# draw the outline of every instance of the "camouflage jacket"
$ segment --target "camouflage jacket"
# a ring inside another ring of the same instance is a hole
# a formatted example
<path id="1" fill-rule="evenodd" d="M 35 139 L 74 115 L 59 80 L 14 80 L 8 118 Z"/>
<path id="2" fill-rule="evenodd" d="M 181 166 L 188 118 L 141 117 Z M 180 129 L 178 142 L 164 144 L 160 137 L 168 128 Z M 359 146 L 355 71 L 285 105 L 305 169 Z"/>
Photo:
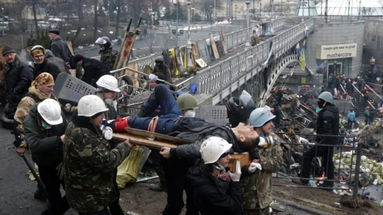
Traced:
<path id="1" fill-rule="evenodd" d="M 262 41 L 262 38 L 255 34 L 254 33 L 251 37 L 251 46 L 254 46 L 258 44 Z"/>
<path id="2" fill-rule="evenodd" d="M 259 150 L 260 163 L 262 167 L 262 171 L 256 171 L 255 173 L 245 176 L 241 176 L 241 185 L 243 192 L 243 209 L 255 209 L 259 207 L 262 209 L 267 207 L 271 204 L 272 200 L 271 192 L 272 186 L 271 181 L 272 177 L 272 173 L 277 172 L 282 165 L 283 161 L 283 152 L 280 146 L 280 142 L 278 137 L 274 134 L 271 134 L 274 140 L 274 144 L 267 148 L 263 148 Z"/>
<path id="3" fill-rule="evenodd" d="M 114 184 L 114 180 L 115 168 L 122 162 L 129 152 L 129 147 L 123 143 L 118 144 L 115 148 L 111 148 L 109 142 L 102 137 L 101 131 L 89 125 L 80 127 L 71 122 L 68 126 L 65 134 L 64 149 L 63 169 L 61 173 L 63 177 L 65 185 L 65 190 L 68 202 L 71 207 L 82 213 L 90 212 L 94 212 L 102 210 L 113 201 L 117 200 L 118 196 Z"/>
<path id="4" fill-rule="evenodd" d="M 108 49 L 100 50 L 100 52 L 99 52 L 101 56 L 100 57 L 100 61 L 109 67 L 110 70 L 112 70 L 114 66 L 118 53 L 118 52 L 114 50 L 111 48 L 106 48 Z"/>

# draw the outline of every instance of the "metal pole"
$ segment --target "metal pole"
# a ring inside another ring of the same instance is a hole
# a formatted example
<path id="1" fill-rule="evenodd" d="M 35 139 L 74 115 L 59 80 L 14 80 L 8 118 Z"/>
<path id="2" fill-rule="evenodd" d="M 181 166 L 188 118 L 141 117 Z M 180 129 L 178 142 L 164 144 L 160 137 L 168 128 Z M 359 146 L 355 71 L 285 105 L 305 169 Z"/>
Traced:
<path id="1" fill-rule="evenodd" d="M 255 0 L 253 0 L 252 8 L 253 10 L 253 15 L 255 18 Z"/>
<path id="2" fill-rule="evenodd" d="M 191 18 L 191 2 L 189 1 L 187 1 L 188 18 L 188 32 L 187 47 L 189 49 L 191 49 L 191 34 L 190 30 Z"/>
<path id="3" fill-rule="evenodd" d="M 247 33 L 247 37 L 246 37 L 247 39 L 246 46 L 250 46 L 250 41 L 249 43 L 250 37 L 249 39 L 250 33 L 250 18 L 249 9 L 250 1 L 247 1 L 245 2 L 246 6 L 246 16 L 247 24 L 246 22 Z"/>
<path id="4" fill-rule="evenodd" d="M 213 11 L 214 9 L 213 14 L 214 18 L 214 22 L 216 22 L 217 18 L 216 5 L 216 0 L 214 0 L 214 6 Z"/>
<path id="5" fill-rule="evenodd" d="M 353 192 L 353 197 L 356 198 L 358 193 L 359 180 L 359 176 L 361 161 L 361 145 L 359 142 L 358 145 L 356 149 L 356 158 L 355 171 Z"/>
<path id="6" fill-rule="evenodd" d="M 327 24 L 328 20 L 328 0 L 326 0 L 325 5 L 325 21 Z"/>
<path id="7" fill-rule="evenodd" d="M 176 6 L 176 47 L 178 47 L 178 16 L 179 4 L 178 0 L 176 0 L 176 4 L 175 2 Z"/>

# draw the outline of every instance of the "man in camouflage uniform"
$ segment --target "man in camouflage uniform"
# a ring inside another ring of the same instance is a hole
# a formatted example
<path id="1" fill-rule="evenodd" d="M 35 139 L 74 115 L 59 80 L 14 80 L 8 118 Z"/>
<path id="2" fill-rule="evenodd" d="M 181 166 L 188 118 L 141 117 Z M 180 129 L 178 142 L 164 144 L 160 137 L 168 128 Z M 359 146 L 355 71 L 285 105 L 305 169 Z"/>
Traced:
<path id="1" fill-rule="evenodd" d="M 251 159 L 253 159 L 252 163 L 247 167 L 243 167 L 242 170 L 241 184 L 243 189 L 243 209 L 245 215 L 266 215 L 270 214 L 270 205 L 272 202 L 271 190 L 272 186 L 272 173 L 277 172 L 282 165 L 282 152 L 283 153 L 276 135 L 272 131 L 274 125 L 271 120 L 276 117 L 271 113 L 270 108 L 266 106 L 267 107 L 256 108 L 251 114 L 249 118 L 249 123 L 256 130 L 260 137 L 260 141 L 257 147 L 256 153 L 251 153 Z"/>
<path id="2" fill-rule="evenodd" d="M 67 127 L 64 148 L 63 170 L 62 174 L 64 179 L 66 195 L 70 206 L 79 212 L 80 215 L 109 215 L 110 213 L 108 208 L 110 204 L 118 199 L 118 194 L 114 182 L 115 169 L 124 159 L 129 153 L 131 146 L 129 142 L 120 143 L 112 149 L 107 139 L 111 136 L 111 129 L 101 130 L 102 126 L 102 122 L 108 109 L 105 105 L 101 98 L 95 95 L 87 95 L 80 99 L 78 105 L 78 113 L 74 116 L 72 121 Z"/>
<path id="3" fill-rule="evenodd" d="M 255 30 L 253 30 L 253 33 L 251 37 L 251 46 L 254 46 L 258 44 L 262 41 L 262 38 L 258 36 Z"/>
<path id="4" fill-rule="evenodd" d="M 100 46 L 100 52 L 99 50 L 100 57 L 100 61 L 109 67 L 110 70 L 112 70 L 114 66 L 118 53 L 118 52 L 111 47 L 111 43 L 109 37 L 105 36 L 101 37 L 100 37 L 94 42 Z"/>

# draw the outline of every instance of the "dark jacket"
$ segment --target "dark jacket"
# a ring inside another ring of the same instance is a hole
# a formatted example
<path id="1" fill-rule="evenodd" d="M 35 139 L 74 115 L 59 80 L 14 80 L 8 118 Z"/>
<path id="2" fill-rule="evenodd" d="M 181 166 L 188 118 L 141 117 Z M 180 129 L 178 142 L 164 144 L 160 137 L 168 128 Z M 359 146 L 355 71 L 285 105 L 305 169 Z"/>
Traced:
<path id="1" fill-rule="evenodd" d="M 6 101 L 15 108 L 21 99 L 27 92 L 32 80 L 33 80 L 33 76 L 32 67 L 28 66 L 26 63 L 21 61 L 17 55 L 15 61 L 11 64 L 6 64 L 5 77 L 5 89 Z"/>
<path id="2" fill-rule="evenodd" d="M 318 114 L 317 122 L 316 126 L 317 130 L 316 131 L 318 135 L 338 135 L 339 133 L 339 112 L 337 107 L 333 105 L 328 105 L 322 109 Z M 317 141 L 320 144 L 327 144 L 334 145 L 338 143 L 338 138 L 334 137 L 318 136 Z"/>
<path id="3" fill-rule="evenodd" d="M 177 148 L 171 149 L 171 156 L 175 156 L 180 159 L 186 159 L 190 161 L 200 158 L 200 148 L 202 141 L 195 141 L 197 140 L 201 140 L 209 136 L 218 136 L 226 140 L 230 143 L 233 144 L 232 149 L 236 152 L 243 152 L 237 139 L 235 135 L 229 127 L 225 126 L 218 126 L 214 124 L 210 123 L 206 123 L 203 119 L 183 117 L 177 121 L 175 129 L 181 132 L 172 135 L 182 139 L 188 140 L 195 143 L 191 144 L 187 144 L 178 146 Z"/>
<path id="4" fill-rule="evenodd" d="M 51 45 L 51 50 L 55 56 L 60 58 L 64 60 L 65 62 L 69 62 L 71 56 L 72 56 L 70 52 L 67 43 L 60 37 L 56 37 L 58 38 L 53 39 Z"/>
<path id="5" fill-rule="evenodd" d="M 69 72 L 69 67 L 63 59 L 59 58 L 60 57 L 46 55 L 46 59 L 47 61 L 52 63 L 59 67 L 59 71 L 62 72 L 70 73 Z"/>
<path id="6" fill-rule="evenodd" d="M 82 66 L 84 70 L 84 74 L 82 78 L 82 80 L 89 84 L 90 84 L 95 87 L 97 87 L 96 83 L 98 79 L 102 76 L 106 74 L 109 74 L 109 70 L 107 66 L 100 61 L 95 59 L 85 58 L 84 56 Z"/>
<path id="7" fill-rule="evenodd" d="M 35 78 L 40 74 L 44 72 L 50 73 L 54 78 L 56 80 L 57 75 L 61 72 L 65 72 L 65 70 L 62 70 L 59 65 L 49 60 L 45 59 L 42 64 L 34 64 L 34 76 Z"/>
<path id="8" fill-rule="evenodd" d="M 187 174 L 187 184 L 191 187 L 192 191 L 192 200 L 195 207 L 199 210 L 202 215 L 232 215 L 241 214 L 241 202 L 240 186 L 239 182 L 225 181 L 219 179 L 211 175 L 207 170 L 205 164 L 200 164 L 190 168 Z"/>
<path id="9" fill-rule="evenodd" d="M 163 63 L 156 63 L 153 70 L 153 74 L 157 75 L 160 79 L 164 80 L 170 83 L 172 83 L 171 75 L 168 67 Z"/>
<path id="10" fill-rule="evenodd" d="M 51 129 L 46 130 L 42 128 L 41 123 L 42 119 L 37 110 L 37 105 L 34 105 L 31 109 L 29 113 L 24 122 L 24 128 L 25 138 L 27 142 L 30 147 L 32 153 L 32 157 L 33 161 L 39 165 L 48 166 L 52 166 L 54 167 L 61 163 L 63 159 L 63 144 L 60 137 L 62 135 L 65 133 L 66 125 L 65 119 L 61 124 L 53 126 Z"/>

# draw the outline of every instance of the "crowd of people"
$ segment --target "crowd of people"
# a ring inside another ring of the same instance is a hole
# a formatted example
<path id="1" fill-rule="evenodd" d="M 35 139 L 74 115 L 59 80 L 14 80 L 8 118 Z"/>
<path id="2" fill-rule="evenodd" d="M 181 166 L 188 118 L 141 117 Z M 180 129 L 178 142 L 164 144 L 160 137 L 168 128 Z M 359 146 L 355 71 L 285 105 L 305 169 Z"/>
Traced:
<path id="1" fill-rule="evenodd" d="M 116 96 L 120 91 L 117 79 L 109 74 L 116 56 L 110 47 L 110 40 L 105 37 L 97 39 L 96 44 L 100 45 L 101 61 L 90 59 L 80 55 L 72 56 L 65 42 L 59 36 L 59 31 L 55 30 L 49 32 L 52 42 L 52 54 L 39 44 L 31 48 L 30 54 L 34 62 L 33 68 L 20 60 L 15 50 L 9 47 L 4 48 L 2 54 L 6 60 L 6 73 L 5 86 L 7 107 L 4 112 L 16 122 L 14 126 L 16 152 L 22 157 L 28 148 L 36 165 L 43 184 L 39 184 L 35 193 L 37 199 L 47 198 L 49 205 L 41 214 L 63 214 L 71 207 L 82 215 L 120 215 L 124 214 L 119 202 L 120 195 L 116 180 L 117 168 L 129 154 L 134 146 L 129 140 L 119 142 L 112 139 L 113 132 L 120 132 L 130 127 L 164 134 L 188 140 L 191 144 L 180 145 L 176 148 L 163 147 L 159 150 L 152 152 L 159 167 L 160 181 L 167 193 L 167 203 L 162 213 L 171 215 L 180 214 L 184 206 L 183 195 L 185 190 L 187 198 L 186 214 L 220 215 L 227 214 L 271 214 L 272 174 L 281 169 L 283 154 L 279 138 L 273 132 L 275 115 L 272 108 L 266 106 L 257 108 L 251 95 L 244 91 L 239 97 L 230 98 L 226 106 L 230 123 L 226 125 L 218 125 L 196 117 L 197 99 L 189 93 L 176 97 L 164 80 L 169 80 L 167 69 L 162 64 L 164 59 L 157 59 L 155 73 L 149 81 L 152 93 L 136 116 L 119 116 L 116 109 Z M 97 88 L 97 94 L 83 96 L 78 102 L 77 107 L 72 109 L 69 118 L 59 100 L 53 95 L 53 89 L 57 76 L 63 72 L 68 72 L 68 68 L 77 69 L 76 76 Z M 320 109 L 318 114 L 317 133 L 323 135 L 337 135 L 339 124 L 338 112 L 330 92 L 323 92 L 319 97 L 318 105 Z M 334 172 L 332 160 L 332 147 L 317 146 L 304 155 L 304 161 L 302 170 L 303 184 L 309 176 L 312 156 L 322 156 L 326 165 L 325 172 L 329 180 L 325 185 L 333 186 Z M 246 153 L 251 161 L 245 165 L 235 161 L 233 170 L 228 169 L 232 153 Z M 336 138 L 323 136 L 317 139 L 319 144 L 336 145 Z M 61 186 L 65 191 L 65 196 L 60 190 Z"/>

